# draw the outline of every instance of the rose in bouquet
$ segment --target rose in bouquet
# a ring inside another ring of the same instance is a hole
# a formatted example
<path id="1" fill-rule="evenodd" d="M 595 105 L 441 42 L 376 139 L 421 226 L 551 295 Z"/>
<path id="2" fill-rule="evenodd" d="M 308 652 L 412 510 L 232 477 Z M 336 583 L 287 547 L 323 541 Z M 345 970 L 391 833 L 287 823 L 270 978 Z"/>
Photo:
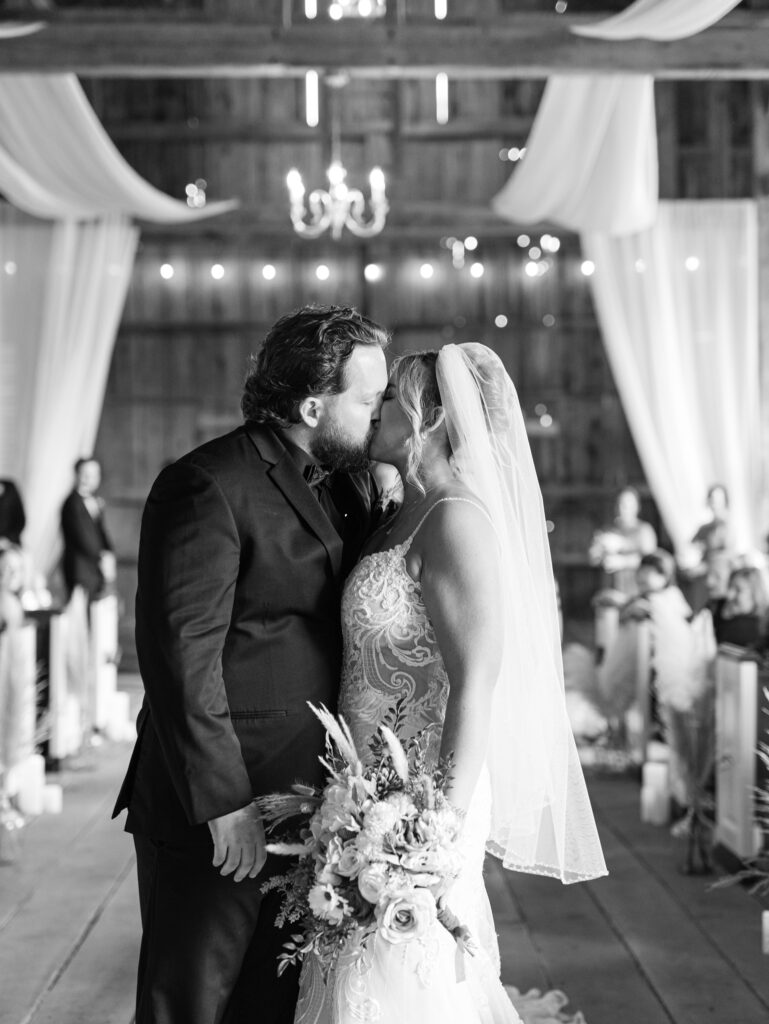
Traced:
<path id="1" fill-rule="evenodd" d="M 396 945 L 422 937 L 439 920 L 466 946 L 470 936 L 443 904 L 443 898 L 462 867 L 458 839 L 462 824 L 461 815 L 448 801 L 443 793 L 451 766 L 450 760 L 443 760 L 431 771 L 426 766 L 427 737 L 424 731 L 402 744 L 397 736 L 401 707 L 398 703 L 370 742 L 370 757 L 363 763 L 345 721 L 330 714 L 324 707 L 311 707 L 326 729 L 326 757 L 321 759 L 330 776 L 322 789 L 296 783 L 291 792 L 263 797 L 259 802 L 270 836 L 290 821 L 294 829 L 281 841 L 268 843 L 268 852 L 299 857 L 289 870 L 266 881 L 263 891 L 280 890 L 283 898 L 276 925 L 297 924 L 297 928 L 281 954 L 278 972 L 314 952 L 326 975 L 345 945 L 357 943 L 363 946 L 374 933 Z"/>

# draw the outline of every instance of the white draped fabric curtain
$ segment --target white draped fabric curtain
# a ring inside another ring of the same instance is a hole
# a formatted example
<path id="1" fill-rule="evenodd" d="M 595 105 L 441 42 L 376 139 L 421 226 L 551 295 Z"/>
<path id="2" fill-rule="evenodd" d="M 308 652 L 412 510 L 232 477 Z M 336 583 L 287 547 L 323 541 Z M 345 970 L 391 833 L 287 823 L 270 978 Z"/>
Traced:
<path id="1" fill-rule="evenodd" d="M 552 76 L 548 81 L 521 163 L 491 204 L 499 214 L 519 224 L 552 223 L 581 232 L 584 252 L 597 266 L 591 283 L 605 345 L 634 439 L 656 501 L 677 551 L 682 552 L 700 523 L 707 486 L 723 481 L 730 491 L 736 540 L 743 550 L 762 547 L 757 453 L 760 442 L 758 407 L 757 209 L 753 202 L 659 202 L 653 78 L 640 76 Z M 739 0 L 637 0 L 620 13 L 589 26 L 572 26 L 572 32 L 610 40 L 639 38 L 670 40 L 696 35 L 736 7 Z"/>
<path id="2" fill-rule="evenodd" d="M 50 572 L 58 556 L 59 505 L 72 485 L 72 465 L 77 457 L 91 452 L 95 441 L 111 355 L 130 278 L 138 236 L 131 218 L 160 223 L 180 223 L 218 215 L 238 205 L 226 201 L 193 209 L 150 186 L 124 161 L 93 112 L 75 76 L 0 75 L 0 193 L 28 217 L 7 206 L 0 213 L 0 473 L 18 480 L 29 516 L 24 541 L 37 571 Z"/>
<path id="3" fill-rule="evenodd" d="M 60 506 L 73 481 L 73 464 L 77 457 L 91 452 L 95 442 L 112 350 L 133 266 L 138 230 L 124 217 L 111 216 L 90 222 L 61 221 L 51 222 L 36 221 L 6 205 L 0 206 L 0 348 L 7 356 L 3 367 L 4 385 L 11 393 L 0 417 L 2 472 L 18 480 L 28 514 L 24 541 L 38 570 L 51 569 L 57 557 Z"/>
<path id="4" fill-rule="evenodd" d="M 731 496 L 731 517 L 738 546 L 743 551 L 761 547 L 759 456 L 758 232 L 756 203 L 748 201 L 661 201 L 657 222 L 652 229 L 620 238 L 588 232 L 582 235 L 583 252 L 596 265 L 591 284 L 608 358 L 645 473 L 676 550 L 681 552 L 701 523 L 706 489 L 713 482 L 724 482 Z"/>
<path id="5" fill-rule="evenodd" d="M 576 76 L 552 76 L 548 81 L 527 143 L 525 158 L 492 203 L 496 213 L 516 223 L 550 221 L 575 231 L 588 229 L 618 234 L 641 230 L 655 222 L 658 197 L 658 165 L 653 80 L 651 76 L 615 75 L 599 76 L 582 75 Z"/>
<path id="6" fill-rule="evenodd" d="M 576 34 L 609 40 L 624 40 L 640 38 L 662 41 L 670 41 L 689 37 L 702 31 L 714 24 L 739 4 L 741 0 L 637 0 L 617 14 L 588 26 L 572 26 L 571 31 Z"/>

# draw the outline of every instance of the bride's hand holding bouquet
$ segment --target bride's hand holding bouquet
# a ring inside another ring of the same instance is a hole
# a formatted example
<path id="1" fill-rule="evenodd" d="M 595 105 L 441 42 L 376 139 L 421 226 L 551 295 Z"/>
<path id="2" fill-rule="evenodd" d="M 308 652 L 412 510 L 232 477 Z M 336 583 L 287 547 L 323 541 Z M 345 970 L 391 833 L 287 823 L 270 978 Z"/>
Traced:
<path id="1" fill-rule="evenodd" d="M 291 793 L 266 796 L 259 801 L 269 834 L 290 820 L 295 826 L 287 840 L 268 843 L 268 852 L 300 857 L 290 870 L 265 882 L 264 890 L 277 889 L 284 894 L 277 925 L 296 924 L 297 928 L 280 957 L 279 972 L 314 952 L 326 976 L 343 949 L 362 948 L 374 934 L 392 944 L 403 944 L 423 937 L 438 920 L 471 952 L 472 942 L 466 930 L 445 905 L 445 897 L 463 864 L 458 842 L 462 826 L 462 815 L 443 795 L 451 764 L 443 760 L 432 772 L 425 767 L 426 738 L 420 734 L 402 745 L 396 735 L 399 711 L 397 705 L 393 716 L 370 741 L 371 757 L 363 765 L 344 719 L 336 719 L 324 708 L 312 708 L 328 732 L 325 765 L 330 775 L 324 789 L 296 784 Z"/>

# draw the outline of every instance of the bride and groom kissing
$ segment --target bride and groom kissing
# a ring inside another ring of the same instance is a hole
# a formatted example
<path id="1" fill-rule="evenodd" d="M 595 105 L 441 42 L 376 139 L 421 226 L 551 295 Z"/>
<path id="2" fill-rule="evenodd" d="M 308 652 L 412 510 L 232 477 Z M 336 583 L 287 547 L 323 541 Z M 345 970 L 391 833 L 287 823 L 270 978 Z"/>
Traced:
<path id="1" fill-rule="evenodd" d="M 136 603 L 136 646 L 146 695 L 138 720 L 138 738 L 118 800 L 136 848 L 142 935 L 138 973 L 136 1024 L 342 1024 L 365 1020 L 413 1024 L 514 1024 L 520 1019 L 499 981 L 499 955 L 482 878 L 484 852 L 497 854 L 507 867 L 578 882 L 606 872 L 565 708 L 555 591 L 541 498 L 515 389 L 496 354 L 481 344 L 453 345 L 399 358 L 386 372 L 387 331 L 348 307 L 307 307 L 282 317 L 268 333 L 246 379 L 242 401 L 244 424 L 165 467 L 151 489 L 142 518 Z M 308 704 L 339 708 L 360 752 L 397 701 L 404 709 L 402 735 L 428 735 L 434 760 L 451 753 L 454 766 L 445 795 L 465 815 L 462 836 L 464 867 L 450 894 L 452 909 L 468 922 L 478 946 L 464 981 L 457 981 L 451 938 L 440 926 L 429 940 L 398 947 L 377 940 L 366 959 L 343 956 L 329 978 L 320 977 L 309 956 L 301 969 L 277 973 L 278 956 L 293 928 L 275 926 L 280 896 L 263 883 L 285 867 L 268 846 L 255 798 L 289 789 L 296 780 L 323 785 L 324 731 Z M 396 467 L 404 487 L 396 514 L 384 518 L 369 459 Z"/>

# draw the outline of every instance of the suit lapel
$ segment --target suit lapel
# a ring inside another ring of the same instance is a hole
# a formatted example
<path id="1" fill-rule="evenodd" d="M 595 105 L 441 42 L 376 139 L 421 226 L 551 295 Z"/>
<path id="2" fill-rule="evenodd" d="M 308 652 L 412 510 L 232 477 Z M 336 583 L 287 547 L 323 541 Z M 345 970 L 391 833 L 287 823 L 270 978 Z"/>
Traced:
<path id="1" fill-rule="evenodd" d="M 290 456 L 275 434 L 268 428 L 253 424 L 246 424 L 245 429 L 263 459 L 271 464 L 268 475 L 300 517 L 326 548 L 334 575 L 338 576 L 342 567 L 343 551 L 343 541 L 325 514 Z"/>

